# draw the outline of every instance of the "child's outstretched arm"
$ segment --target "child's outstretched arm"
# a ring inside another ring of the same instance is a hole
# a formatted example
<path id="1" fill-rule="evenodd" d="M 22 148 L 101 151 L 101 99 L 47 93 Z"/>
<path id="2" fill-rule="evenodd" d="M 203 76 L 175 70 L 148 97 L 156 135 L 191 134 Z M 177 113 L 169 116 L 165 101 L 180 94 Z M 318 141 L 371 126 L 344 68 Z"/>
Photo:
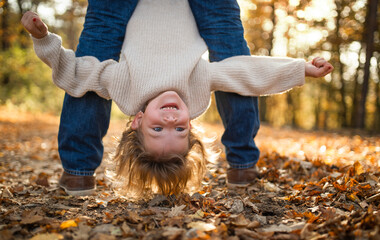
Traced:
<path id="1" fill-rule="evenodd" d="M 21 21 L 26 30 L 32 35 L 34 45 L 34 49 L 38 57 L 50 67 L 52 68 L 52 75 L 54 83 L 73 97 L 81 97 L 87 92 L 91 91 L 95 92 L 101 97 L 108 99 L 112 98 L 112 93 L 125 88 L 115 84 L 115 75 L 119 75 L 119 69 L 123 72 L 128 72 L 127 65 L 121 67 L 119 63 L 113 60 L 109 60 L 101 62 L 96 57 L 88 56 L 76 58 L 74 51 L 63 48 L 61 38 L 57 35 L 48 32 L 48 28 L 41 20 L 36 13 L 28 12 L 23 16 Z M 123 84 L 128 84 L 128 79 L 124 79 Z"/>
<path id="2" fill-rule="evenodd" d="M 217 63 L 211 63 L 209 69 L 211 81 L 211 90 L 216 91 L 234 92 L 246 96 L 259 96 L 280 93 L 291 89 L 294 87 L 303 85 L 305 81 L 305 76 L 314 77 L 322 77 L 330 73 L 333 69 L 332 65 L 322 58 L 316 58 L 310 62 L 306 62 L 302 59 L 259 56 L 238 56 L 229 58 Z"/>

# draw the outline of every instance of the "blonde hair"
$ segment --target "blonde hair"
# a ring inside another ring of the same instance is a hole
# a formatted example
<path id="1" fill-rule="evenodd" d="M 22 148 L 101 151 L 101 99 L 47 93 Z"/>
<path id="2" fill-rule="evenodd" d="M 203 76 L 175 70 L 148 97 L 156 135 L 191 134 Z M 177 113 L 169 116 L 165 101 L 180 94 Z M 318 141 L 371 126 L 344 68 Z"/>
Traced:
<path id="1" fill-rule="evenodd" d="M 193 126 L 189 134 L 189 151 L 183 155 L 178 154 L 174 154 L 158 157 L 147 152 L 144 147 L 143 134 L 138 130 L 133 130 L 130 126 L 132 121 L 128 121 L 126 130 L 123 133 L 112 160 L 116 165 L 115 175 L 114 179 L 119 183 L 119 191 L 141 196 L 150 193 L 160 193 L 164 195 L 178 194 L 184 191 L 192 191 L 200 186 L 206 170 L 206 162 L 211 152 L 206 150 L 204 143 L 199 139 L 201 138 Z"/>

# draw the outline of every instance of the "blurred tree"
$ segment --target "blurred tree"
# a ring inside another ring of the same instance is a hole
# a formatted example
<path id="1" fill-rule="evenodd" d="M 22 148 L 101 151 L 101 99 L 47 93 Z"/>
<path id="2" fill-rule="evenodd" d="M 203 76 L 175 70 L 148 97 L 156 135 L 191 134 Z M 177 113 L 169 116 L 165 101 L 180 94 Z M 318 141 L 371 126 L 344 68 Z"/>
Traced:
<path id="1" fill-rule="evenodd" d="M 319 128 L 331 128 L 354 127 L 354 121 L 358 121 L 358 108 L 363 109 L 363 98 L 364 88 L 372 94 L 366 106 L 370 109 L 377 109 L 377 83 L 375 79 L 367 85 L 363 79 L 372 74 L 379 75 L 379 68 L 369 67 L 371 59 L 365 60 L 369 32 L 364 30 L 368 28 L 364 24 L 368 25 L 369 9 L 373 12 L 379 7 L 377 2 L 366 6 L 366 0 L 357 0 L 353 1 L 345 0 L 318 1 L 314 0 L 247 0 L 251 5 L 245 4 L 247 14 L 243 19 L 246 32 L 246 38 L 253 54 L 258 55 L 268 55 L 298 57 L 302 58 L 313 55 L 323 56 L 332 62 L 335 68 L 334 73 L 325 80 L 306 80 L 314 86 L 310 88 L 303 87 L 301 91 L 290 91 L 285 98 L 278 96 L 274 96 L 269 105 L 264 103 L 269 101 L 260 99 L 260 111 L 262 119 L 267 120 L 272 123 L 275 121 L 294 126 L 309 126 L 314 125 Z M 372 44 L 375 52 L 379 52 L 379 34 L 377 29 L 372 29 L 372 33 L 375 39 Z M 364 121 L 368 127 L 377 120 L 377 110 L 370 110 L 371 117 Z M 327 3 L 336 6 L 323 15 L 318 13 Z M 371 25 L 377 27 L 380 23 L 378 18 L 376 23 Z M 313 114 L 315 118 L 308 118 L 307 113 Z M 372 58 L 373 64 L 378 64 L 378 60 Z M 319 42 L 313 42 L 314 38 L 320 38 Z M 313 123 L 305 123 L 307 118 Z M 284 109 L 284 100 L 288 106 Z M 269 113 L 276 110 L 276 114 Z M 280 121 L 279 117 L 285 119 Z M 368 0 L 368 4 L 373 0 Z M 310 104 L 314 106 L 310 108 Z"/>
<path id="2" fill-rule="evenodd" d="M 10 46 L 9 32 L 8 30 L 9 26 L 10 14 L 10 9 L 8 0 L 3 0 L 0 2 L 1 12 L 1 31 L 0 29 L 1 37 L 1 50 L 7 50 Z"/>
<path id="3" fill-rule="evenodd" d="M 0 104 L 15 105 L 23 109 L 49 111 L 53 111 L 58 112 L 60 108 L 63 91 L 55 87 L 51 80 L 51 70 L 38 59 L 35 54 L 32 47 L 32 42 L 29 35 L 23 28 L 20 22 L 23 13 L 27 11 L 33 11 L 39 13 L 42 18 L 44 17 L 43 10 L 49 8 L 55 11 L 57 1 L 50 0 L 16 0 L 12 1 L 2 0 L 0 2 L 0 97 Z M 48 28 L 54 32 L 60 32 L 61 24 L 53 25 Z M 48 22 L 57 23 L 52 18 Z M 78 22 L 74 17 L 71 22 Z"/>
<path id="4" fill-rule="evenodd" d="M 87 0 L 72 0 L 66 11 L 62 14 L 55 14 L 57 20 L 61 21 L 61 28 L 59 29 L 62 36 L 64 36 L 64 41 L 67 48 L 75 50 L 78 43 L 80 33 L 83 27 L 82 26 L 86 12 Z"/>
<path id="5" fill-rule="evenodd" d="M 366 57 L 364 68 L 364 75 L 361 94 L 360 99 L 356 123 L 357 123 L 356 127 L 361 128 L 365 128 L 366 109 L 366 105 L 369 85 L 370 73 L 370 69 L 371 59 L 373 55 L 375 48 L 374 43 L 375 43 L 374 39 L 374 35 L 377 30 L 378 32 L 378 27 L 377 12 L 379 7 L 378 4 L 378 0 L 368 0 L 367 9 L 368 11 L 365 23 L 365 29 L 366 27 L 365 35 Z"/>
<path id="6" fill-rule="evenodd" d="M 1 40 L 1 51 L 5 51 L 10 48 L 10 43 L 9 30 L 8 32 L 9 26 L 9 22 L 10 16 L 9 18 L 10 13 L 9 4 L 8 0 L 3 0 L 0 2 L 1 12 L 1 28 L 0 32 Z M 4 72 L 1 81 L 1 85 L 7 85 L 9 82 L 9 72 Z"/>
<path id="7" fill-rule="evenodd" d="M 273 35 L 276 24 L 275 9 L 275 4 L 277 0 L 270 1 L 264 0 L 252 0 L 243 2 L 243 10 L 242 17 L 243 23 L 245 30 L 245 37 L 250 48 L 252 55 L 264 55 L 268 56 L 272 55 L 273 43 L 274 35 Z M 263 122 L 267 122 L 267 97 L 259 97 L 259 104 L 260 120 Z"/>
<path id="8" fill-rule="evenodd" d="M 375 117 L 372 128 L 377 132 L 380 132 L 380 83 L 379 78 L 375 88 L 376 98 L 376 104 Z M 380 59 L 378 56 L 378 63 Z"/>

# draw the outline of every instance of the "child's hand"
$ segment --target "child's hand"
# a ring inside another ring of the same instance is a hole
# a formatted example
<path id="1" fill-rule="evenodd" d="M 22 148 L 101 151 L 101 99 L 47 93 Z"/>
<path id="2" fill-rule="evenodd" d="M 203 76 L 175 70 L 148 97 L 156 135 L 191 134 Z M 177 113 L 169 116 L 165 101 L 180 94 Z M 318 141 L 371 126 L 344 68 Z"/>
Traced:
<path id="1" fill-rule="evenodd" d="M 45 37 L 48 33 L 48 29 L 46 25 L 39 17 L 36 13 L 28 11 L 23 16 L 21 20 L 21 22 L 26 30 L 35 38 L 39 38 L 38 39 Z"/>
<path id="2" fill-rule="evenodd" d="M 307 62 L 305 65 L 305 76 L 319 78 L 317 77 L 322 77 L 332 72 L 334 68 L 333 67 L 330 63 L 323 58 L 319 57 L 315 57 L 311 62 Z"/>

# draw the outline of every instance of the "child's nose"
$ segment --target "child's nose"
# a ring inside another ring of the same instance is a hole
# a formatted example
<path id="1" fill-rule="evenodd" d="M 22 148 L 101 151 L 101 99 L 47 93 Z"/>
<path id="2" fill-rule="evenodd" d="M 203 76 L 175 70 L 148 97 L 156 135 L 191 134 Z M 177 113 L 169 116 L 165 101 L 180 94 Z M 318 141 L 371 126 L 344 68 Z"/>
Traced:
<path id="1" fill-rule="evenodd" d="M 165 121 L 170 122 L 176 122 L 177 121 L 177 117 L 173 115 L 166 115 L 164 118 Z"/>

